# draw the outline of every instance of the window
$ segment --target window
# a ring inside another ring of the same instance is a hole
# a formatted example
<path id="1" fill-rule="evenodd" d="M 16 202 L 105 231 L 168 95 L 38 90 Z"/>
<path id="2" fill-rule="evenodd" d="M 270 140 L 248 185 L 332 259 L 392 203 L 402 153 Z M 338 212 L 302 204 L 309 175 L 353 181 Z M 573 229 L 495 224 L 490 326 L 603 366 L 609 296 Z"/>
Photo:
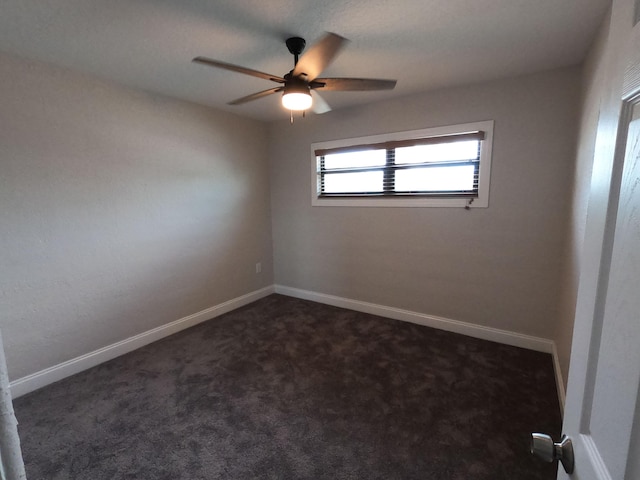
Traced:
<path id="1" fill-rule="evenodd" d="M 312 144 L 312 204 L 316 206 L 458 206 L 487 207 L 489 186 L 493 121 L 486 121 L 460 125 L 318 143 Z"/>

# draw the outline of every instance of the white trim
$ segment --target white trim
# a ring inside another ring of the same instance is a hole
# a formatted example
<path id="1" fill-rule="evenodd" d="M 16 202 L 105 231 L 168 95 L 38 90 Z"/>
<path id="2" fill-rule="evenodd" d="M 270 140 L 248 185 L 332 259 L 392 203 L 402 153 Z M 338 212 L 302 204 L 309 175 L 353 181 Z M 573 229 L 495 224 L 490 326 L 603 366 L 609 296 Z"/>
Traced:
<path id="1" fill-rule="evenodd" d="M 298 298 L 372 314 L 398 320 L 405 321 L 485 340 L 552 354 L 555 343 L 551 340 L 508 331 L 445 318 L 396 308 L 319 293 L 279 285 L 275 285 L 275 292 L 281 294 Z"/>
<path id="2" fill-rule="evenodd" d="M 469 323 L 431 315 L 365 302 L 275 284 L 275 293 L 312 301 L 380 316 L 397 320 L 405 321 L 463 335 L 527 349 L 552 354 L 553 364 L 559 403 L 561 414 L 564 415 L 565 396 L 566 394 L 556 346 L 553 340 L 518 333 Z"/>
<path id="3" fill-rule="evenodd" d="M 552 352 L 557 391 L 561 414 L 564 416 L 564 410 L 566 398 L 566 391 L 565 387 L 556 344 L 553 341 L 553 350 Z"/>
<path id="4" fill-rule="evenodd" d="M 435 127 L 417 130 L 390 133 L 354 138 L 316 142 L 311 144 L 311 198 L 312 206 L 387 207 L 453 207 L 488 208 L 494 122 L 493 119 L 469 123 Z M 315 154 L 316 149 L 336 148 L 354 145 L 379 143 L 383 142 L 463 133 L 477 130 L 484 131 L 486 135 L 482 144 L 479 179 L 479 196 L 471 202 L 464 198 L 433 198 L 416 196 L 403 198 L 376 198 L 372 197 L 350 198 L 319 198 L 318 193 L 318 163 Z"/>
<path id="5" fill-rule="evenodd" d="M 13 399 L 75 374 L 154 342 L 203 322 L 217 317 L 274 293 L 274 286 L 272 285 L 230 300 L 196 313 L 126 339 L 61 363 L 16 380 L 10 383 Z"/>

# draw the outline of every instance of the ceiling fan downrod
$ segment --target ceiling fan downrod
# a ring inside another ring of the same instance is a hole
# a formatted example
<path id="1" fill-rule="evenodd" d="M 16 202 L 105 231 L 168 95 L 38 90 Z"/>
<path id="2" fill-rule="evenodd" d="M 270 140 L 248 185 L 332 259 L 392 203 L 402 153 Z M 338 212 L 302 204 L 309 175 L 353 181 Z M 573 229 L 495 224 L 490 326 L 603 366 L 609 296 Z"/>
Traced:
<path id="1" fill-rule="evenodd" d="M 285 42 L 288 49 L 290 53 L 294 55 L 294 68 L 296 64 L 297 65 L 299 57 L 306 45 L 306 41 L 300 37 L 289 37 Z"/>

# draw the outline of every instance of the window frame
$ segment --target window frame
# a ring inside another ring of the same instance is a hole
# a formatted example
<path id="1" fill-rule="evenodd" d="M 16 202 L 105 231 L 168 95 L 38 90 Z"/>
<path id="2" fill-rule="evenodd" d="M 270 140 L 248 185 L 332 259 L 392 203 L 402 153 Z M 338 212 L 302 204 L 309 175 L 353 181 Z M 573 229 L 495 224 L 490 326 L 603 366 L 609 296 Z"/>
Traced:
<path id="1" fill-rule="evenodd" d="M 387 207 L 456 207 L 487 208 L 489 203 L 489 192 L 494 120 L 428 128 L 424 129 L 321 142 L 311 143 L 311 194 L 312 206 Z M 393 142 L 404 141 L 423 138 L 462 134 L 477 131 L 485 132 L 485 138 L 481 142 L 478 187 L 478 197 L 469 197 L 468 195 L 439 197 L 418 194 L 394 195 L 351 196 L 339 197 L 332 196 L 320 197 L 318 181 L 319 165 L 316 151 Z"/>

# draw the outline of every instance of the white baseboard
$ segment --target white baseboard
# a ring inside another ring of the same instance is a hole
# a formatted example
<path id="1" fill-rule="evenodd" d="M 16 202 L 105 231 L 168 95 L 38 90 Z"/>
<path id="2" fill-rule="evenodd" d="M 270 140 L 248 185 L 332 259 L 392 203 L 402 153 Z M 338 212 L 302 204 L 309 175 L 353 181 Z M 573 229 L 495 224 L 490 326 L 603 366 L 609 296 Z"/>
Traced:
<path id="1" fill-rule="evenodd" d="M 393 319 L 409 322 L 481 339 L 551 354 L 552 356 L 561 411 L 564 410 L 565 391 L 555 343 L 553 340 L 513 332 L 469 323 L 421 313 L 355 300 L 275 284 L 275 292 L 280 294 L 371 314 Z"/>
<path id="2" fill-rule="evenodd" d="M 517 333 L 421 313 L 304 290 L 278 285 L 272 285 L 228 301 L 148 331 L 13 381 L 10 385 L 13 399 L 122 355 L 183 330 L 231 311 L 274 293 L 317 302 L 398 320 L 405 321 L 486 340 L 552 354 L 561 411 L 564 411 L 565 391 L 556 346 L 552 340 Z"/>
<path id="3" fill-rule="evenodd" d="M 468 336 L 547 353 L 553 353 L 553 341 L 541 338 L 473 324 L 396 308 L 329 295 L 279 285 L 275 285 L 275 292 L 281 294 L 371 314 L 418 324 Z"/>
<path id="4" fill-rule="evenodd" d="M 564 383 L 563 377 L 556 345 L 554 341 L 552 356 L 553 356 L 554 368 L 556 379 L 556 383 L 558 394 L 558 398 L 561 412 L 564 418 L 564 412 L 566 397 L 566 389 Z"/>
<path id="5" fill-rule="evenodd" d="M 236 309 L 274 293 L 274 286 L 268 286 L 180 319 L 86 354 L 72 359 L 11 382 L 10 386 L 13 399 L 18 397 L 122 355 L 188 328 Z"/>

